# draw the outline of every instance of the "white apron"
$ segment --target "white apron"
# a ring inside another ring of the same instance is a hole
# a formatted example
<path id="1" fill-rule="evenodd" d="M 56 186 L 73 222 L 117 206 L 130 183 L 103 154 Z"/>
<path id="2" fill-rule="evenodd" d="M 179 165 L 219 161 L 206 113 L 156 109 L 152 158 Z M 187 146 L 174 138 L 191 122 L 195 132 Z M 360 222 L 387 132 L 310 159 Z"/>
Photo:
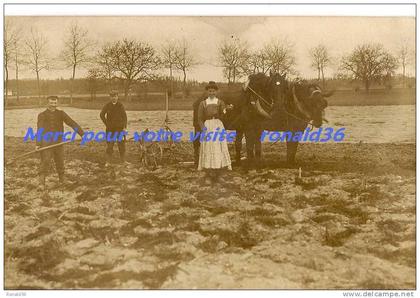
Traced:
<path id="1" fill-rule="evenodd" d="M 216 141 L 205 141 L 201 142 L 200 147 L 200 153 L 199 157 L 198 170 L 209 169 L 216 169 L 227 168 L 231 171 L 231 162 L 230 155 L 228 149 L 227 140 L 221 141 L 217 139 Z M 217 128 L 222 129 L 224 128 L 222 121 L 218 119 L 209 119 L 204 122 L 207 132 L 215 131 Z"/>

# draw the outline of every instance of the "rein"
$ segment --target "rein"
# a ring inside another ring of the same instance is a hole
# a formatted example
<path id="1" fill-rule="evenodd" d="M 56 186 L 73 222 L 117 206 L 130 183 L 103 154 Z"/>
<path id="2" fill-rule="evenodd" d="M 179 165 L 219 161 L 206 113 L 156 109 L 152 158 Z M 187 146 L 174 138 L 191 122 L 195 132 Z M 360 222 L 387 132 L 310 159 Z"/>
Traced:
<path id="1" fill-rule="evenodd" d="M 284 110 L 288 116 L 292 116 L 292 117 L 305 123 L 310 126 L 310 130 L 312 131 L 314 126 L 313 125 L 311 122 L 311 121 L 306 120 L 299 117 L 287 111 L 286 105 L 284 105 Z"/>
<path id="2" fill-rule="evenodd" d="M 310 120 L 304 119 L 300 117 L 299 117 L 294 114 L 289 112 L 288 110 L 287 112 L 286 102 L 284 102 L 284 109 L 287 115 L 292 116 L 292 117 L 305 123 L 311 127 L 310 130 L 313 130 L 314 127 L 311 121 L 313 120 Z M 319 90 L 315 90 L 313 93 L 316 91 L 317 91 L 321 92 Z"/>
<path id="3" fill-rule="evenodd" d="M 288 116 L 290 116 L 305 123 L 311 127 L 311 130 L 313 130 L 313 124 L 309 121 L 299 117 L 294 114 L 287 111 L 286 105 L 284 102 L 284 110 Z M 273 100 L 271 100 L 271 103 L 270 103 L 254 90 L 249 86 L 247 86 L 246 89 L 248 89 L 253 93 L 267 105 L 271 108 L 272 108 L 274 104 Z M 316 89 L 314 92 L 317 91 Z"/>
<path id="4" fill-rule="evenodd" d="M 266 100 L 259 94 L 254 90 L 251 87 L 247 86 L 247 90 L 248 89 L 252 92 L 267 105 L 271 108 L 272 108 L 274 104 L 272 99 L 271 98 L 271 103 L 270 103 Z"/>

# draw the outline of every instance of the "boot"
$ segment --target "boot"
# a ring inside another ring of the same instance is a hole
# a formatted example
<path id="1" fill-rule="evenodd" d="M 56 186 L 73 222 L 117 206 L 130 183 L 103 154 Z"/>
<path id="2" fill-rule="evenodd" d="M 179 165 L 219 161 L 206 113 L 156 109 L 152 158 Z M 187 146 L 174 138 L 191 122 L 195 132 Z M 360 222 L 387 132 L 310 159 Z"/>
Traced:
<path id="1" fill-rule="evenodd" d="M 219 169 L 212 169 L 210 172 L 210 177 L 212 184 L 215 183 L 217 183 L 219 178 Z"/>
<path id="2" fill-rule="evenodd" d="M 204 185 L 206 186 L 210 186 L 212 183 L 212 179 L 211 170 L 207 170 L 205 173 L 204 180 Z"/>
<path id="3" fill-rule="evenodd" d="M 222 181 L 222 169 L 216 169 L 218 170 L 214 170 L 213 179 L 212 178 L 213 182 L 218 183 Z"/>
<path id="4" fill-rule="evenodd" d="M 105 168 L 106 167 L 107 167 L 111 166 L 112 160 L 112 155 L 106 154 Z"/>

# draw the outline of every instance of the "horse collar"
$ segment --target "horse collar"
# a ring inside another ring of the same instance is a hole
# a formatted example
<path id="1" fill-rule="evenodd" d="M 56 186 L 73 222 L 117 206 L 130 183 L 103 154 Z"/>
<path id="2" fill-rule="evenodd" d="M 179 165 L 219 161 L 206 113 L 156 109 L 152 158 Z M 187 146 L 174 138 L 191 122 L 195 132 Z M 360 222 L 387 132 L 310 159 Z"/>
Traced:
<path id="1" fill-rule="evenodd" d="M 271 102 L 272 103 L 270 103 L 254 90 L 248 85 L 247 84 L 246 89 L 248 89 L 253 93 L 267 105 L 271 107 L 273 107 L 273 103 L 274 105 L 272 98 L 270 98 Z"/>

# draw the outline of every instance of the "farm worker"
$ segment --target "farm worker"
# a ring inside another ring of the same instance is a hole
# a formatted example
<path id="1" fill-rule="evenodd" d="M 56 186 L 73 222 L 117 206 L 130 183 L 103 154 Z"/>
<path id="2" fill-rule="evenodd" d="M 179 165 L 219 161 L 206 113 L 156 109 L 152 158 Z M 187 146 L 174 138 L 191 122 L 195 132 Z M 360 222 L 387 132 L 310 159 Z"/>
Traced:
<path id="1" fill-rule="evenodd" d="M 196 100 L 193 104 L 193 120 L 194 134 L 200 133 L 201 129 L 198 120 L 198 108 L 201 102 L 207 98 L 207 97 L 202 96 Z M 195 138 L 193 142 L 194 152 L 194 165 L 196 169 L 198 166 L 200 147 L 200 140 L 199 138 Z"/>
<path id="2" fill-rule="evenodd" d="M 59 133 L 63 133 L 64 129 L 64 123 L 73 128 L 73 130 L 83 137 L 84 132 L 82 128 L 66 113 L 62 110 L 57 109 L 58 100 L 58 96 L 47 96 L 48 104 L 47 109 L 38 115 L 37 124 L 37 131 L 43 128 L 43 133 L 50 133 L 54 134 Z M 40 186 L 45 189 L 45 178 L 50 167 L 51 158 L 54 158 L 55 167 L 58 174 L 60 184 L 64 184 L 64 146 L 58 146 L 53 148 L 45 150 L 41 152 L 40 181 Z M 40 140 L 37 137 L 36 150 L 39 150 L 40 148 L 62 142 L 62 140 L 58 138 L 50 140 L 44 138 Z"/>
<path id="3" fill-rule="evenodd" d="M 198 166 L 198 170 L 203 170 L 206 172 L 205 183 L 210 184 L 220 179 L 220 174 L 222 169 L 227 169 L 231 170 L 231 162 L 226 139 L 222 140 L 218 139 L 216 140 L 206 141 L 202 141 L 200 145 L 200 149 Z M 198 121 L 201 131 L 214 132 L 218 129 L 225 129 L 221 120 L 224 116 L 227 109 L 233 108 L 233 104 L 226 107 L 224 102 L 216 97 L 218 87 L 214 81 L 210 81 L 208 85 L 205 88 L 207 92 L 208 96 L 205 100 L 201 101 L 198 107 Z"/>
<path id="4" fill-rule="evenodd" d="M 117 91 L 114 90 L 109 93 L 111 99 L 103 108 L 100 114 L 100 117 L 106 127 L 106 131 L 107 135 L 110 133 L 119 135 L 124 132 L 127 127 L 127 115 L 123 104 L 119 100 Z M 115 141 L 117 141 L 118 148 L 120 156 L 121 162 L 125 164 L 126 163 L 125 156 L 126 152 L 125 143 L 125 137 L 123 138 L 107 138 L 106 157 L 106 162 L 105 166 L 109 165 L 112 159 L 113 149 Z"/>

